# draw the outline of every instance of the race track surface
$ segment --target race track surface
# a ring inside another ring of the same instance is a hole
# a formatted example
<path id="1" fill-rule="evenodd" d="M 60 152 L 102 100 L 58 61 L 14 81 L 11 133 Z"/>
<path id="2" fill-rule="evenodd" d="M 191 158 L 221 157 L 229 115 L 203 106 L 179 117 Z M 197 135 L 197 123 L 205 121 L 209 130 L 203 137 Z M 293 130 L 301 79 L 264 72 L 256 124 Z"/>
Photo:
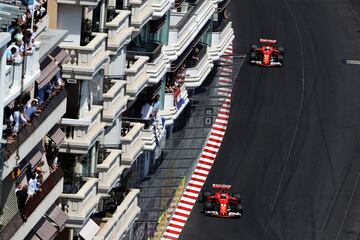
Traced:
<path id="1" fill-rule="evenodd" d="M 229 6 L 236 36 L 234 44 L 236 53 L 247 53 L 250 45 L 258 42 L 259 37 L 276 38 L 285 49 L 285 65 L 281 68 L 268 69 L 244 64 L 234 86 L 230 122 L 218 157 L 206 182 L 205 188 L 214 183 L 225 183 L 233 185 L 233 192 L 241 192 L 245 213 L 241 219 L 222 219 L 206 217 L 201 214 L 202 206 L 197 202 L 180 238 L 185 240 L 218 239 L 268 240 L 306 240 L 359 239 L 360 225 L 360 189 L 359 185 L 360 159 L 359 131 L 360 123 L 360 65 L 345 65 L 343 59 L 360 59 L 360 18 L 356 8 L 350 8 L 351 1 L 336 0 L 233 0 Z"/>

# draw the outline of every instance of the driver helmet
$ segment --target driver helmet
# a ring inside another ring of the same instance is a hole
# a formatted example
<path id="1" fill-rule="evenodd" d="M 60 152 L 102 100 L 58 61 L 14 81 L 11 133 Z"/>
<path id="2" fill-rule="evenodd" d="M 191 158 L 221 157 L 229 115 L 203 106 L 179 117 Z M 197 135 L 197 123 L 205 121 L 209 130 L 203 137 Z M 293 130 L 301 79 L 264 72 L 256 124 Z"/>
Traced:
<path id="1" fill-rule="evenodd" d="M 226 199 L 226 194 L 222 193 L 224 194 L 221 194 L 220 198 L 222 199 Z"/>
<path id="2" fill-rule="evenodd" d="M 265 49 L 265 50 L 269 51 L 270 50 L 270 46 L 266 46 Z"/>

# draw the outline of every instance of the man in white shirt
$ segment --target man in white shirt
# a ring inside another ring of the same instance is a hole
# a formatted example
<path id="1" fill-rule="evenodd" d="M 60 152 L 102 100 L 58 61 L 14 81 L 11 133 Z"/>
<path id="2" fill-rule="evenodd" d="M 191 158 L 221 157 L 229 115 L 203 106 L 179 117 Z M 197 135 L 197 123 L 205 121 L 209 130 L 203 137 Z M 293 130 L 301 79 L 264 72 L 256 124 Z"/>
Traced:
<path id="1" fill-rule="evenodd" d="M 148 119 L 153 116 L 150 115 L 152 115 L 153 109 L 152 105 L 149 102 L 148 100 L 143 106 L 141 110 L 141 118 L 144 119 Z"/>

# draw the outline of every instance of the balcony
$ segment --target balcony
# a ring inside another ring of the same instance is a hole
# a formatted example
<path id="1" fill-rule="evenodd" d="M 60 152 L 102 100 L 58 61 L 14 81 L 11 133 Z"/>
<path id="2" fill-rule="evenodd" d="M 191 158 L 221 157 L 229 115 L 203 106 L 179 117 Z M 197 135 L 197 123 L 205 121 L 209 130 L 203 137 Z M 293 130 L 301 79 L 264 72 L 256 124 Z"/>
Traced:
<path id="1" fill-rule="evenodd" d="M 201 86 L 203 82 L 207 77 L 214 65 L 211 58 L 209 56 L 207 52 L 207 46 L 202 44 L 197 44 L 197 48 L 201 50 L 199 51 L 198 56 L 201 59 L 193 64 L 187 64 L 187 66 L 189 66 L 186 71 L 187 76 L 185 78 L 185 83 L 186 87 L 191 88 L 195 88 Z M 195 54 L 191 52 L 190 57 L 194 55 Z"/>
<path id="2" fill-rule="evenodd" d="M 163 17 L 167 12 L 170 8 L 171 6 L 174 2 L 174 0 L 150 0 L 151 6 L 153 10 L 153 18 L 155 19 Z"/>
<path id="3" fill-rule="evenodd" d="M 234 31 L 232 27 L 232 22 L 228 21 L 224 21 L 213 29 L 212 34 L 212 39 L 211 46 L 209 49 L 209 54 L 213 60 L 214 61 L 219 60 L 227 48 L 231 43 L 235 37 L 234 35 Z"/>
<path id="4" fill-rule="evenodd" d="M 3 91 L 4 101 L 4 105 L 7 105 L 22 93 L 26 89 L 33 85 L 36 79 L 40 77 L 39 52 L 40 42 L 36 41 L 35 46 L 32 50 L 28 51 L 26 56 L 22 58 L 23 57 L 16 58 L 12 65 L 6 65 L 6 67 Z"/>
<path id="5" fill-rule="evenodd" d="M 6 164 L 4 164 L 4 171 L 2 176 L 6 177 L 13 169 L 43 138 L 52 128 L 59 121 L 66 111 L 67 94 L 65 90 L 63 90 L 56 95 L 53 95 L 49 100 L 49 102 L 38 116 L 34 116 L 31 124 L 20 129 L 17 135 L 17 139 L 14 143 L 5 145 L 5 158 Z M 19 159 L 16 159 L 16 157 L 18 153 Z"/>
<path id="6" fill-rule="evenodd" d="M 68 153 L 81 154 L 86 154 L 93 145 L 102 135 L 104 131 L 105 124 L 101 122 L 101 112 L 103 108 L 102 106 L 93 105 L 90 112 L 87 113 L 83 118 L 79 119 L 62 118 L 61 122 L 61 126 L 66 135 L 64 142 L 60 145 L 60 152 Z"/>
<path id="7" fill-rule="evenodd" d="M 151 120 L 151 122 L 147 127 L 145 126 L 142 130 L 142 139 L 145 145 L 144 146 L 144 150 L 148 151 L 152 151 L 155 150 L 156 146 L 160 144 L 161 139 L 165 136 L 165 129 L 163 125 L 162 124 L 160 119 L 156 119 L 158 120 Z"/>
<path id="8" fill-rule="evenodd" d="M 101 223 L 98 225 L 102 226 L 95 236 L 94 240 L 103 240 L 120 239 L 124 239 L 125 237 L 131 229 L 132 225 L 137 218 L 140 212 L 140 208 L 138 206 L 138 196 L 140 191 L 137 189 L 131 189 L 127 194 L 123 201 L 117 207 L 115 211 L 110 218 L 104 218 L 100 220 L 96 220 L 94 221 Z"/>
<path id="9" fill-rule="evenodd" d="M 63 71 L 63 78 L 69 79 L 86 80 L 92 80 L 94 76 L 101 68 L 103 68 L 109 57 L 109 52 L 106 51 L 106 42 L 107 34 L 101 33 L 93 33 L 93 39 L 85 46 L 81 46 L 63 42 L 60 46 L 63 49 L 69 54 L 70 58 L 69 62 L 62 65 Z"/>
<path id="10" fill-rule="evenodd" d="M 131 16 L 131 24 L 135 29 L 135 31 L 140 31 L 141 28 L 150 20 L 153 13 L 153 10 L 149 1 L 147 0 L 129 0 L 129 4 L 132 6 L 131 11 L 132 11 Z"/>
<path id="11" fill-rule="evenodd" d="M 147 69 L 146 64 L 149 58 L 144 56 L 136 56 L 132 59 L 129 59 L 129 67 L 124 70 L 127 74 L 127 79 L 126 94 L 130 96 L 129 100 L 135 100 L 138 94 L 147 86 L 149 79 L 149 77 L 147 73 Z"/>
<path id="12" fill-rule="evenodd" d="M 124 45 L 129 43 L 131 39 L 131 33 L 132 33 L 134 29 L 133 27 L 129 27 L 129 17 L 131 13 L 130 11 L 124 10 L 115 10 L 114 15 L 115 16 L 112 21 L 106 23 L 106 27 L 108 28 L 108 30 L 107 48 L 111 51 L 111 54 L 117 54 L 118 52 Z"/>
<path id="13" fill-rule="evenodd" d="M 162 44 L 158 42 L 146 42 L 145 47 L 141 48 L 134 47 L 130 46 L 127 49 L 127 56 L 131 58 L 135 57 L 136 56 L 147 56 L 149 59 L 147 63 L 146 62 L 147 69 L 147 73 L 149 76 L 149 84 L 156 84 L 163 78 L 167 71 L 167 63 L 165 59 L 164 53 L 162 52 L 163 44 Z"/>
<path id="14" fill-rule="evenodd" d="M 144 143 L 142 139 L 141 131 L 145 124 L 132 122 L 124 121 L 123 120 L 122 135 L 121 139 L 122 143 L 122 164 L 124 164 L 131 165 L 134 160 L 136 160 L 139 155 L 142 154 L 144 147 Z"/>
<path id="15" fill-rule="evenodd" d="M 121 150 L 117 150 L 113 149 L 111 150 L 107 150 L 109 151 L 107 156 L 101 164 L 97 164 L 98 173 L 99 179 L 98 188 L 99 194 L 107 195 L 116 184 L 118 181 L 121 175 L 125 169 L 130 167 L 131 166 L 121 164 Z"/>
<path id="16" fill-rule="evenodd" d="M 56 0 L 57 4 L 67 4 L 74 5 L 87 6 L 91 6 L 96 7 L 100 1 L 101 0 Z"/>
<path id="17" fill-rule="evenodd" d="M 63 173 L 61 169 L 59 169 L 46 178 L 42 185 L 42 191 L 37 193 L 31 198 L 29 198 L 24 209 L 23 214 L 27 217 L 27 221 L 23 222 L 22 218 L 17 214 L 2 230 L 0 234 L 0 239 L 25 239 L 26 235 L 30 232 L 45 214 L 58 198 L 61 194 L 63 189 Z"/>
<path id="18" fill-rule="evenodd" d="M 184 12 L 171 12 L 170 22 L 169 41 L 168 46 L 164 47 L 165 53 L 171 61 L 176 60 L 184 51 L 194 39 L 205 25 L 211 17 L 215 11 L 215 5 L 213 1 L 199 0 L 196 5 L 190 7 L 187 12 L 183 13 Z"/>
<path id="19" fill-rule="evenodd" d="M 185 87 L 185 85 L 183 85 L 180 90 L 181 90 L 179 95 L 176 100 L 175 102 L 174 98 L 174 94 L 172 93 L 165 93 L 164 104 L 164 109 L 160 111 L 160 115 L 165 119 L 165 126 L 172 125 L 174 122 L 178 117 L 189 102 L 188 93 Z"/>
<path id="20" fill-rule="evenodd" d="M 126 81 L 118 80 L 110 80 L 107 85 L 104 81 L 104 88 L 109 89 L 104 91 L 106 91 L 106 92 L 102 94 L 103 100 L 103 114 L 102 119 L 107 125 L 112 126 L 113 121 L 115 121 L 126 109 L 129 96 L 125 96 L 125 91 Z"/>
<path id="21" fill-rule="evenodd" d="M 66 224 L 66 227 L 73 228 L 82 228 L 84 223 L 93 213 L 97 211 L 98 203 L 100 199 L 100 195 L 98 193 L 97 195 L 98 181 L 100 181 L 96 178 L 83 178 L 82 186 L 79 187 L 78 191 L 71 193 L 62 193 L 60 196 L 60 200 L 63 205 L 68 207 L 67 214 L 69 218 Z"/>

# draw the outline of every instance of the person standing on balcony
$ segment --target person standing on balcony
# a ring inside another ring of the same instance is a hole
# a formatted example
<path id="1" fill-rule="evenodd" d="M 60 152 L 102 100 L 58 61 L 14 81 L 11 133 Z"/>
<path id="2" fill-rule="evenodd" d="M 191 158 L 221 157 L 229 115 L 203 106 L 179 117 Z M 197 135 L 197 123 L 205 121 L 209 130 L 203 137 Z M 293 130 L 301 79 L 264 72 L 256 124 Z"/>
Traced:
<path id="1" fill-rule="evenodd" d="M 16 134 L 22 126 L 27 124 L 27 120 L 24 115 L 21 111 L 23 110 L 21 106 L 18 104 L 17 104 L 12 115 L 10 117 L 10 121 L 13 128 L 12 129 L 13 133 L 15 133 Z"/>
<path id="2" fill-rule="evenodd" d="M 16 47 L 12 46 L 10 46 L 6 51 L 6 56 L 7 64 L 10 65 L 14 63 L 15 59 L 17 56 L 17 51 Z"/>
<path id="3" fill-rule="evenodd" d="M 29 181 L 28 194 L 30 196 L 34 195 L 34 194 L 40 190 L 39 187 L 38 179 L 37 178 L 35 174 L 33 173 L 32 173 Z"/>
<path id="4" fill-rule="evenodd" d="M 147 100 L 147 101 L 143 106 L 141 110 L 141 118 L 144 119 L 148 119 L 152 117 L 153 109 L 151 100 Z"/>
<path id="5" fill-rule="evenodd" d="M 158 111 L 159 111 L 161 106 L 160 101 L 160 95 L 156 95 L 153 101 L 152 108 L 153 106 L 153 115 L 155 119 L 157 116 Z"/>
<path id="6" fill-rule="evenodd" d="M 200 51 L 199 48 L 196 47 L 193 53 L 192 58 L 192 67 L 195 67 L 200 60 L 200 56 L 199 55 Z"/>
<path id="7" fill-rule="evenodd" d="M 25 184 L 22 188 L 17 191 L 16 190 L 16 194 L 18 205 L 18 209 L 19 209 L 22 216 L 23 217 L 24 217 L 23 213 L 24 207 L 25 209 L 26 202 L 28 198 L 28 186 L 26 185 Z"/>

